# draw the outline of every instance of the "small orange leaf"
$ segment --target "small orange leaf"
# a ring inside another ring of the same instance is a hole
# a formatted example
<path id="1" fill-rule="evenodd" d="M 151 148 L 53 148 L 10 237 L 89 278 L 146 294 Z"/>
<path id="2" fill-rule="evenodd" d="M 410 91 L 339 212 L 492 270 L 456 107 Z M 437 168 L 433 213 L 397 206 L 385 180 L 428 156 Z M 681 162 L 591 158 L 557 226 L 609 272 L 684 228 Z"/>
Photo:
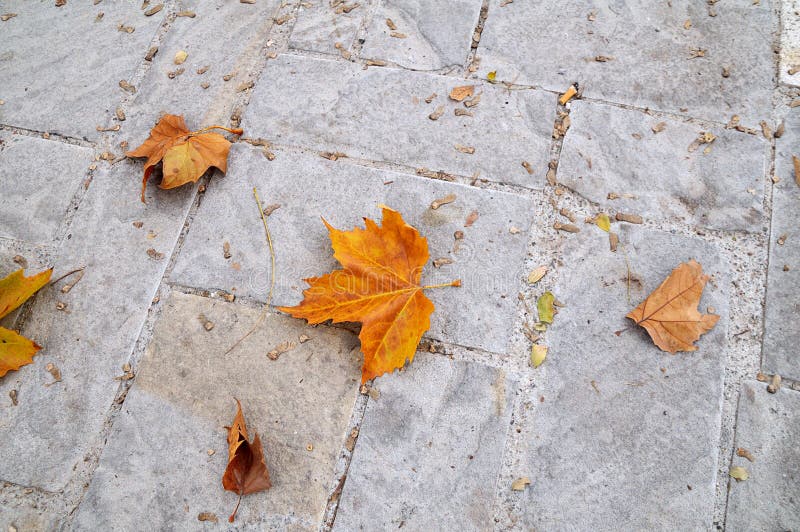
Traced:
<path id="1" fill-rule="evenodd" d="M 398 212 L 383 206 L 382 227 L 365 217 L 366 229 L 357 228 L 346 232 L 335 229 L 323 220 L 329 231 L 335 257 L 344 268 L 316 278 L 305 279 L 311 287 L 304 291 L 304 299 L 298 306 L 279 308 L 294 317 L 303 318 L 313 325 L 330 319 L 335 323 L 347 321 L 363 323 L 359 336 L 364 357 L 362 372 L 362 382 L 404 366 L 407 360 L 412 361 L 422 335 L 429 327 L 434 305 L 423 293 L 423 289 L 444 286 L 460 286 L 460 281 L 434 286 L 420 286 L 422 269 L 429 257 L 427 241 L 415 228 L 406 223 Z"/>
<path id="2" fill-rule="evenodd" d="M 467 85 L 465 86 L 458 86 L 453 88 L 449 94 L 449 98 L 455 101 L 460 102 L 469 97 L 473 96 L 475 85 Z"/>
<path id="3" fill-rule="evenodd" d="M 4 317 L 21 305 L 50 280 L 52 269 L 48 269 L 30 277 L 25 277 L 22 268 L 0 280 L 0 318 Z M 32 358 L 41 347 L 34 342 L 13 331 L 0 327 L 0 377 L 4 376 L 9 370 L 16 370 L 23 366 L 32 362 Z"/>
<path id="4" fill-rule="evenodd" d="M 694 351 L 698 348 L 693 344 L 700 336 L 713 328 L 719 319 L 718 315 L 700 313 L 697 309 L 704 287 L 710 276 L 702 274 L 702 266 L 693 259 L 676 267 L 657 289 L 652 292 L 643 302 L 626 316 L 646 329 L 654 342 L 661 350 L 673 353 L 680 351 Z"/>
<path id="5" fill-rule="evenodd" d="M 249 440 L 240 402 L 236 399 L 238 410 L 228 434 L 229 454 L 228 464 L 222 479 L 224 489 L 238 493 L 241 502 L 241 496 L 269 489 L 271 485 L 269 474 L 264 459 L 262 444 L 257 433 L 251 443 Z M 238 501 L 236 507 L 229 518 L 229 522 L 233 522 L 239 505 Z"/>
<path id="6" fill-rule="evenodd" d="M 189 182 L 195 182 L 211 167 L 215 167 L 225 173 L 227 168 L 227 159 L 231 143 L 220 134 L 206 132 L 212 129 L 221 129 L 237 135 L 243 134 L 241 129 L 230 129 L 220 126 L 212 126 L 199 131 L 191 132 L 186 125 L 182 116 L 165 114 L 151 130 L 150 135 L 141 146 L 125 154 L 129 157 L 146 157 L 142 187 L 141 200 L 145 203 L 145 190 L 147 181 L 156 165 L 163 161 L 163 177 L 159 187 L 163 189 L 175 188 Z"/>

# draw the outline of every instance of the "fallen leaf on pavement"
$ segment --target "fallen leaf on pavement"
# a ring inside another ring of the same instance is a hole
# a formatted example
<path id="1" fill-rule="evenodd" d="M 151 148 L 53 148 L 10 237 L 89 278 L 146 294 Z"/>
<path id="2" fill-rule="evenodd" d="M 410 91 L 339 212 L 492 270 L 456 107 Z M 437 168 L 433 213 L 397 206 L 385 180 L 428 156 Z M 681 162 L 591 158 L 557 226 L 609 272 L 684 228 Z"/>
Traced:
<path id="1" fill-rule="evenodd" d="M 225 174 L 227 167 L 227 160 L 231 143 L 221 134 L 208 132 L 212 129 L 221 129 L 237 135 L 243 134 L 241 129 L 230 129 L 220 126 L 213 126 L 193 132 L 188 129 L 182 116 L 165 114 L 151 130 L 150 135 L 141 146 L 130 152 L 126 152 L 126 156 L 134 158 L 146 157 L 142 184 L 141 201 L 145 202 L 145 192 L 147 181 L 156 165 L 162 161 L 162 181 L 158 186 L 163 189 L 171 189 L 190 182 L 195 182 L 211 167 L 216 167 Z"/>
<path id="2" fill-rule="evenodd" d="M 646 329 L 653 341 L 661 350 L 673 353 L 680 351 L 694 351 L 698 348 L 693 344 L 700 336 L 713 328 L 720 317 L 712 314 L 701 314 L 697 309 L 704 287 L 710 276 L 703 274 L 701 265 L 693 259 L 676 267 L 657 289 L 652 292 L 644 301 L 626 316 Z"/>
<path id="3" fill-rule="evenodd" d="M 24 277 L 24 271 L 20 269 L 0 280 L 0 320 L 21 305 L 48 282 L 52 273 L 52 269 L 48 269 L 30 277 Z M 0 327 L 0 377 L 4 376 L 9 370 L 17 370 L 22 366 L 31 363 L 33 356 L 42 348 L 34 342 L 9 329 Z"/>
<path id="4" fill-rule="evenodd" d="M 449 98 L 455 101 L 460 102 L 467 98 L 472 96 L 474 92 L 474 85 L 467 85 L 465 86 L 458 86 L 452 89 L 449 94 Z"/>
<path id="5" fill-rule="evenodd" d="M 524 491 L 527 486 L 531 484 L 530 478 L 526 477 L 522 477 L 513 481 L 511 486 L 512 490 L 517 491 Z"/>
<path id="6" fill-rule="evenodd" d="M 548 348 L 547 346 L 539 344 L 533 344 L 530 358 L 531 364 L 534 368 L 538 368 L 545 360 L 547 354 Z"/>
<path id="7" fill-rule="evenodd" d="M 224 489 L 238 493 L 239 497 L 236 507 L 229 518 L 229 522 L 233 522 L 242 496 L 269 489 L 271 485 L 269 474 L 264 459 L 262 445 L 258 433 L 250 443 L 240 402 L 236 400 L 238 409 L 232 425 L 228 430 L 229 457 L 227 467 L 222 479 Z"/>
<path id="8" fill-rule="evenodd" d="M 745 458 L 751 462 L 754 462 L 754 458 L 752 454 L 751 454 L 749 450 L 742 448 L 737 448 L 736 452 L 737 456 Z"/>
<path id="9" fill-rule="evenodd" d="M 278 308 L 297 318 L 305 318 L 311 325 L 330 320 L 334 322 L 362 322 L 362 327 L 359 336 L 364 357 L 361 383 L 404 366 L 407 360 L 412 361 L 422 335 L 430 326 L 429 318 L 435 306 L 423 293 L 424 289 L 448 286 L 460 286 L 460 280 L 433 286 L 420 286 L 422 269 L 429 257 L 427 241 L 415 228 L 407 224 L 398 212 L 383 206 L 381 227 L 371 219 L 365 219 L 366 229 L 356 228 L 350 231 L 337 230 L 323 220 L 329 232 L 335 257 L 344 268 L 316 278 L 305 279 L 310 287 L 304 291 L 304 299 L 298 306 Z"/>
<path id="10" fill-rule="evenodd" d="M 601 229 L 606 232 L 610 232 L 610 220 L 607 214 L 603 213 L 599 213 L 595 218 L 595 224 Z"/>
<path id="11" fill-rule="evenodd" d="M 531 271 L 527 279 L 528 284 L 534 284 L 540 280 L 546 275 L 547 271 L 547 266 L 540 266 Z"/>
<path id="12" fill-rule="evenodd" d="M 554 303 L 555 299 L 553 294 L 548 291 L 537 299 L 537 306 L 539 321 L 545 323 L 549 324 L 553 322 L 554 310 Z"/>
<path id="13" fill-rule="evenodd" d="M 736 466 L 731 468 L 729 472 L 730 476 L 736 480 L 737 482 L 742 481 L 749 479 L 749 474 L 747 470 L 743 467 L 739 466 Z"/>

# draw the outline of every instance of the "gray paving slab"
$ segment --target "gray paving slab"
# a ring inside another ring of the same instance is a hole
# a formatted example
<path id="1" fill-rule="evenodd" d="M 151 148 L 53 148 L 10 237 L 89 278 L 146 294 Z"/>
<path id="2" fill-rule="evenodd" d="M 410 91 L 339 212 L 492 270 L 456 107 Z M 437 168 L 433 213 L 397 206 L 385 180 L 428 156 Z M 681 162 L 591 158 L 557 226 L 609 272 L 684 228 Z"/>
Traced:
<path id="1" fill-rule="evenodd" d="M 163 10 L 152 16 L 145 16 L 138 3 L 120 0 L 108 1 L 95 5 L 89 2 L 70 2 L 58 8 L 54 2 L 33 2 L 21 0 L 3 2 L 3 11 L 17 15 L 1 24 L 3 36 L 0 42 L 0 77 L 3 81 L 0 96 L 5 102 L 0 108 L 0 123 L 41 131 L 47 131 L 94 140 L 99 137 L 96 127 L 107 123 L 124 94 L 118 82 L 129 79 L 135 72 L 167 11 Z M 120 24 L 135 31 L 129 32 L 118 29 Z"/>
<path id="2" fill-rule="evenodd" d="M 0 526 L 3 530 L 34 531 L 39 531 L 56 530 L 59 524 L 59 517 L 49 512 L 43 511 L 34 505 L 24 505 L 19 507 L 4 508 L 0 513 Z M 0 493 L 2 492 L 2 488 L 0 488 Z"/>
<path id="3" fill-rule="evenodd" d="M 92 149 L 33 137 L 0 132 L 0 237 L 12 238 L 32 243 L 50 243 L 66 213 L 74 193 L 78 191 L 87 175 L 93 156 Z"/>
<path id="4" fill-rule="evenodd" d="M 250 437 L 260 434 L 273 487 L 268 491 L 244 497 L 236 519 L 236 528 L 315 529 L 321 520 L 334 479 L 334 467 L 344 441 L 360 382 L 360 365 L 357 336 L 341 329 L 307 326 L 302 321 L 275 314 L 268 315 L 258 329 L 233 352 L 222 354 L 257 322 L 261 310 L 196 296 L 173 293 L 163 308 L 151 340 L 95 474 L 73 524 L 75 530 L 197 529 L 199 512 L 213 512 L 224 522 L 236 504 L 237 494 L 223 490 L 221 480 L 227 464 L 227 427 L 236 413 L 235 397 L 241 401 Z M 270 349 L 289 340 L 297 345 L 274 362 L 265 356 Z M 204 329 L 205 320 L 215 324 L 211 332 Z M 312 338 L 301 344 L 298 339 L 303 333 Z"/>
<path id="5" fill-rule="evenodd" d="M 248 135 L 318 150 L 343 152 L 353 157 L 400 163 L 469 176 L 478 171 L 483 179 L 537 188 L 544 183 L 556 106 L 555 95 L 535 90 L 506 91 L 501 87 L 476 82 L 475 93 L 482 93 L 480 104 L 470 109 L 474 116 L 454 116 L 455 108 L 468 109 L 447 97 L 452 88 L 470 83 L 454 78 L 380 67 L 367 68 L 349 62 L 284 55 L 269 63 L 253 95 L 244 118 L 243 127 Z M 430 120 L 428 116 L 441 106 L 444 112 L 438 120 Z M 522 161 L 528 161 L 535 172 L 531 176 L 522 165 Z M 457 145 L 474 149 L 473 155 L 458 150 Z M 428 104 L 425 100 L 435 93 L 439 95 Z"/>
<path id="6" fill-rule="evenodd" d="M 498 79 L 538 85 L 563 92 L 572 82 L 580 82 L 584 96 L 725 122 L 734 114 L 741 115 L 743 123 L 753 126 L 770 116 L 775 73 L 772 45 L 778 25 L 770 1 L 735 0 L 711 5 L 715 16 L 710 16 L 707 3 L 684 0 L 656 3 L 643 0 L 610 3 L 591 0 L 516 2 L 500 7 L 501 0 L 492 0 L 478 50 L 481 59 L 479 75 L 496 70 Z M 730 68 L 729 77 L 722 77 L 722 70 Z M 599 55 L 610 59 L 597 62 Z"/>
<path id="7" fill-rule="evenodd" d="M 338 508 L 334 530 L 384 530 L 402 528 L 413 530 L 489 530 L 493 528 L 495 489 L 511 417 L 512 403 L 517 387 L 516 377 L 501 370 L 473 363 L 453 361 L 439 355 L 420 353 L 405 371 L 387 376 L 379 381 L 380 397 L 368 403 Z"/>
<path id="8" fill-rule="evenodd" d="M 272 303 L 279 305 L 298 304 L 306 287 L 302 279 L 318 276 L 341 266 L 332 257 L 329 237 L 320 217 L 338 228 L 348 230 L 362 223 L 362 216 L 380 220 L 380 203 L 397 210 L 428 239 L 430 259 L 423 272 L 424 284 L 436 284 L 462 278 L 461 289 L 436 289 L 427 293 L 437 308 L 431 319 L 430 337 L 503 353 L 513 327 L 518 292 L 524 279 L 523 262 L 534 214 L 532 202 L 524 197 L 354 165 L 341 161 L 333 162 L 315 155 L 277 152 L 275 161 L 268 161 L 261 151 L 239 143 L 232 148 L 228 176 L 211 182 L 187 236 L 169 282 L 195 287 L 216 288 L 264 301 L 269 287 L 269 256 L 252 190 L 256 185 L 265 204 L 282 205 L 268 218 L 276 256 L 276 284 Z M 431 201 L 454 193 L 457 200 L 436 210 L 430 208 Z M 470 212 L 479 211 L 479 217 L 471 227 L 463 227 Z M 454 262 L 435 269 L 430 262 L 440 258 L 448 258 Z M 463 230 L 464 236 L 455 252 L 454 232 Z M 224 259 L 223 243 L 229 242 L 231 258 Z"/>
<path id="9" fill-rule="evenodd" d="M 293 49 L 332 54 L 340 54 L 340 50 L 349 50 L 353 43 L 360 25 L 366 14 L 368 6 L 357 2 L 343 3 L 331 2 L 327 0 L 315 0 L 301 3 L 297 13 L 297 17 L 289 41 L 289 48 Z M 353 9 L 345 12 L 343 8 L 358 5 Z M 337 48 L 338 43 L 342 48 Z"/>
<path id="10" fill-rule="evenodd" d="M 154 196 L 146 206 L 139 201 L 140 163 L 120 162 L 110 171 L 98 171 L 75 217 L 55 263 L 57 276 L 78 267 L 85 267 L 84 276 L 67 295 L 60 292 L 60 285 L 40 290 L 22 332 L 44 346 L 32 363 L 0 380 L 0 397 L 7 397 L 11 388 L 18 390 L 19 406 L 0 400 L 0 453 L 7 456 L 27 456 L 27 460 L 5 460 L 0 463 L 0 479 L 49 491 L 59 491 L 67 483 L 74 468 L 98 437 L 119 384 L 114 378 L 122 374 L 121 367 L 130 356 L 187 214 L 194 191 L 191 186 Z M 62 381 L 52 386 L 53 378 L 45 369 L 46 363 L 52 363 L 61 370 Z M 55 309 L 58 302 L 67 304 L 63 310 Z M 144 223 L 140 229 L 132 224 L 138 221 Z"/>
<path id="11" fill-rule="evenodd" d="M 797 11 L 800 11 L 800 3 L 796 0 L 785 0 L 780 3 L 781 9 L 781 23 L 782 29 L 780 43 L 780 61 L 779 65 L 780 71 L 779 82 L 793 86 L 800 86 L 800 71 L 794 72 L 793 67 L 800 66 L 800 16 Z"/>
<path id="12" fill-rule="evenodd" d="M 710 529 L 714 507 L 728 312 L 726 267 L 713 247 L 702 240 L 630 226 L 618 229 L 632 270 L 630 301 L 626 300 L 628 277 L 624 254 L 609 252 L 606 232 L 585 230 L 569 240 L 563 251 L 563 264 L 553 293 L 563 304 L 545 338 L 550 347 L 546 362 L 536 370 L 530 399 L 535 405 L 529 422 L 531 428 L 519 474 L 529 476 L 533 484 L 523 493 L 510 492 L 519 512 L 512 517 L 521 529 L 632 530 L 670 529 L 687 530 Z M 705 272 L 713 276 L 706 287 L 699 309 L 713 306 L 721 317 L 715 328 L 699 340 L 697 352 L 672 354 L 659 351 L 642 328 L 633 327 L 625 315 L 662 282 L 674 267 L 692 257 L 701 262 Z"/>
<path id="13" fill-rule="evenodd" d="M 219 0 L 183 1 L 180 9 L 189 9 L 195 13 L 194 17 L 178 17 L 172 23 L 158 50 L 133 102 L 126 107 L 126 120 L 121 123 L 121 136 L 129 141 L 130 147 L 136 147 L 147 138 L 149 131 L 162 113 L 184 114 L 188 127 L 197 129 L 211 125 L 228 126 L 234 97 L 251 81 L 256 82 L 253 74 L 254 64 L 258 62 L 273 22 L 272 18 L 280 4 L 279 0 L 264 0 L 251 4 Z M 175 54 L 181 51 L 188 53 L 184 63 L 175 65 Z M 203 88 L 203 83 L 208 83 L 208 88 Z"/>
<path id="14" fill-rule="evenodd" d="M 462 67 L 466 62 L 471 46 L 473 33 L 478 22 L 482 1 L 478 0 L 455 0 L 447 2 L 432 2 L 424 0 L 383 0 L 377 3 L 368 26 L 361 52 L 361 57 L 390 61 L 403 67 L 418 70 L 436 70 L 448 67 Z M 397 29 L 392 29 L 387 23 L 387 18 L 393 22 Z"/>
<path id="15" fill-rule="evenodd" d="M 797 147 L 800 140 L 800 110 L 791 108 L 785 118 L 786 132 L 776 141 L 775 174 L 780 180 L 773 188 L 772 222 L 770 240 L 770 257 L 768 266 L 764 337 L 762 359 L 764 370 L 800 380 L 800 358 L 797 347 L 800 340 L 800 324 L 795 317 L 800 311 L 800 233 L 797 222 L 800 211 L 800 185 L 796 180 L 792 157 L 800 157 L 800 151 Z"/>
<path id="16" fill-rule="evenodd" d="M 707 128 L 699 124 L 649 115 L 638 111 L 583 101 L 573 102 L 570 114 L 571 125 L 565 137 L 558 167 L 558 181 L 592 201 L 604 207 L 624 212 L 633 212 L 651 220 L 667 220 L 686 223 L 703 228 L 762 232 L 766 224 L 762 204 L 771 148 L 762 138 L 721 127 Z M 695 146 L 691 153 L 688 148 L 706 130 L 717 136 L 711 145 Z M 654 134 L 652 128 L 663 123 L 664 130 Z M 616 193 L 616 199 L 609 199 L 609 193 Z"/>
<path id="17" fill-rule="evenodd" d="M 743 467 L 749 472 L 749 479 L 740 482 L 730 479 L 726 528 L 732 532 L 758 530 L 800 530 L 800 447 L 796 444 L 800 436 L 800 393 L 784 388 L 776 394 L 769 394 L 764 383 L 751 381 L 743 384 L 739 400 L 735 448 L 747 450 L 753 458 L 752 462 L 734 453 L 730 467 Z"/>

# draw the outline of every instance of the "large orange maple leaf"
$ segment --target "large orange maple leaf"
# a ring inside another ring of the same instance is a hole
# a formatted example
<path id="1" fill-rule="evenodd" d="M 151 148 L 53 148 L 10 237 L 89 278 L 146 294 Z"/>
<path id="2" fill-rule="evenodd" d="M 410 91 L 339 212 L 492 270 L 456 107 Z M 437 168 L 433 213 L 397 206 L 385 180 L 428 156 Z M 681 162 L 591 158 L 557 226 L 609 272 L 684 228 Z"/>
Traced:
<path id="1" fill-rule="evenodd" d="M 373 220 L 365 218 L 366 229 L 355 228 L 351 231 L 339 231 L 323 220 L 329 232 L 335 257 L 344 268 L 316 278 L 304 279 L 311 286 L 304 291 L 304 299 L 298 306 L 278 308 L 297 318 L 303 318 L 313 325 L 330 319 L 334 322 L 362 322 L 362 327 L 359 336 L 364 357 L 362 372 L 362 382 L 404 366 L 406 360 L 412 361 L 421 337 L 429 327 L 434 305 L 423 293 L 423 289 L 447 286 L 460 286 L 460 280 L 436 286 L 420 286 L 423 267 L 429 257 L 427 241 L 415 228 L 405 222 L 399 212 L 383 206 L 382 226 L 377 225 Z"/>

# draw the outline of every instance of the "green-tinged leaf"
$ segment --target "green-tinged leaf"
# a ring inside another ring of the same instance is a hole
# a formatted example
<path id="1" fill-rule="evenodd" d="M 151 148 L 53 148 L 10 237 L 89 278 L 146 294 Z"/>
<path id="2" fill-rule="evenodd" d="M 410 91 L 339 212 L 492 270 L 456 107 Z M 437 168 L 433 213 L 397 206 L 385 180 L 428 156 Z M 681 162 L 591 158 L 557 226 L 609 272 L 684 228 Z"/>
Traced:
<path id="1" fill-rule="evenodd" d="M 597 226 L 604 231 L 609 232 L 610 230 L 610 220 L 607 214 L 601 213 L 596 216 L 595 221 Z"/>
<path id="2" fill-rule="evenodd" d="M 747 470 L 743 467 L 739 466 L 736 466 L 731 468 L 729 473 L 731 477 L 735 479 L 737 482 L 742 481 L 749 479 L 749 474 Z"/>
<path id="3" fill-rule="evenodd" d="M 545 360 L 547 354 L 548 348 L 547 346 L 539 344 L 533 344 L 532 348 L 530 360 L 531 360 L 531 364 L 534 368 L 538 368 Z"/>
<path id="4" fill-rule="evenodd" d="M 553 322 L 554 310 L 554 304 L 555 297 L 551 292 L 547 291 L 537 300 L 537 309 L 540 322 L 550 324 Z"/>

